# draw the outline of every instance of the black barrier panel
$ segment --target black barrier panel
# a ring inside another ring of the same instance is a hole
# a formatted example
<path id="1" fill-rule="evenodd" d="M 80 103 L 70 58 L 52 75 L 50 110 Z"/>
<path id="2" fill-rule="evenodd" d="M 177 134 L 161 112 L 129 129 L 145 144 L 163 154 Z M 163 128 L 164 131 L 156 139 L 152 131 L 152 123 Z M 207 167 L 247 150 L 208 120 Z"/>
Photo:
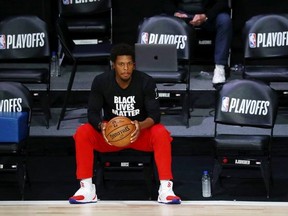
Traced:
<path id="1" fill-rule="evenodd" d="M 182 20 L 178 18 L 171 16 L 161 15 L 157 15 L 159 16 L 155 16 L 148 18 L 144 19 L 144 20 L 139 26 L 138 43 L 147 44 L 176 44 L 178 52 L 178 58 L 182 58 L 186 59 L 189 58 L 189 49 L 185 48 L 191 46 L 191 39 L 190 37 L 192 29 Z"/>
<path id="2" fill-rule="evenodd" d="M 111 8 L 111 1 L 109 0 L 84 0 L 86 1 L 80 0 L 61 0 L 61 5 L 60 3 L 61 10 L 61 14 L 65 16 L 66 15 L 71 15 L 71 14 L 75 15 L 80 14 L 84 14 L 88 15 L 89 14 L 93 14 L 96 10 L 98 14 L 100 10 L 107 11 L 107 8 Z"/>
<path id="3" fill-rule="evenodd" d="M 273 90 L 271 90 L 270 86 L 260 81 L 248 80 L 233 80 L 228 83 L 224 85 L 220 92 L 217 107 L 215 115 L 215 122 L 225 122 L 231 124 L 257 126 L 261 125 L 265 128 L 266 127 L 270 127 L 274 124 L 273 120 L 277 112 L 272 112 L 278 104 L 277 93 Z"/>
<path id="4" fill-rule="evenodd" d="M 11 17 L 4 20 L 0 23 L 0 58 L 3 59 L 28 58 L 37 58 L 37 56 L 49 56 L 49 37 L 46 24 L 42 20 L 35 16 L 18 16 L 14 17 Z"/>
<path id="5" fill-rule="evenodd" d="M 261 15 L 255 16 L 250 19 L 246 22 L 245 27 L 243 32 L 246 46 L 245 47 L 245 58 L 255 57 L 260 58 L 273 57 L 288 56 L 288 14 L 269 14 L 267 15 Z"/>

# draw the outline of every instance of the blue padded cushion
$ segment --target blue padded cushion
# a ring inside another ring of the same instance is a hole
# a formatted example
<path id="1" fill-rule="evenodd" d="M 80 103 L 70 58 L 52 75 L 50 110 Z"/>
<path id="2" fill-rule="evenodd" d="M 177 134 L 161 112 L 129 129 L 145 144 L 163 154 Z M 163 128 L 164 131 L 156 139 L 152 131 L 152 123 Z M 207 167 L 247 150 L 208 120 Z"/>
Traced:
<path id="1" fill-rule="evenodd" d="M 6 142 L 17 143 L 21 141 L 27 137 L 29 128 L 28 123 L 28 113 L 26 112 L 0 112 L 0 142 Z"/>

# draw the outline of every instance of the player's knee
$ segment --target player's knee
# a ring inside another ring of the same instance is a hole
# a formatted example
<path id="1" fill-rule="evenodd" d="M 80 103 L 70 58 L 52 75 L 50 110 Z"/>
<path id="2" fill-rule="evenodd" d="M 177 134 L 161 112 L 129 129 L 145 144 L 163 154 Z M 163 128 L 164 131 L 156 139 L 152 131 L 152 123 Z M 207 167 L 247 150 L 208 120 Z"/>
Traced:
<path id="1" fill-rule="evenodd" d="M 88 124 L 85 124 L 81 125 L 77 128 L 75 133 L 74 135 L 74 139 L 77 139 L 79 137 L 83 138 L 83 137 L 87 136 L 88 132 L 89 131 L 91 130 L 91 126 Z"/>
<path id="2" fill-rule="evenodd" d="M 164 125 L 160 124 L 155 124 L 157 125 L 154 125 L 151 129 L 152 134 L 156 136 L 162 137 L 165 136 L 169 136 L 170 138 L 170 132 L 166 129 Z"/>

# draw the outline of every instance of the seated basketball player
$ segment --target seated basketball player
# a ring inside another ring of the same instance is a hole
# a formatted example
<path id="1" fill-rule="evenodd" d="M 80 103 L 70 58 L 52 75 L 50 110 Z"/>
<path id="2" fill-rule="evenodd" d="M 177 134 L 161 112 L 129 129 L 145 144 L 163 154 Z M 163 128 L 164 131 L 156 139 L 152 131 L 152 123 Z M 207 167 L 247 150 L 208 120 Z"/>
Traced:
<path id="1" fill-rule="evenodd" d="M 70 204 L 89 203 L 97 202 L 96 188 L 92 182 L 94 155 L 93 151 L 104 152 L 113 152 L 128 148 L 137 150 L 154 152 L 155 162 L 157 167 L 160 183 L 158 201 L 159 203 L 174 204 L 181 204 L 181 199 L 173 193 L 173 177 L 171 167 L 172 160 L 171 151 L 171 143 L 172 139 L 169 132 L 160 122 L 160 111 L 156 85 L 153 79 L 144 73 L 134 70 L 135 66 L 134 48 L 126 44 L 119 44 L 114 46 L 111 52 L 112 71 L 96 76 L 92 84 L 88 105 L 88 123 L 80 126 L 75 133 L 74 137 L 76 148 L 76 160 L 77 168 L 76 173 L 77 177 L 80 181 L 80 188 L 69 200 Z M 131 144 L 123 148 L 113 146 L 106 142 L 105 131 L 106 122 L 112 118 L 123 115 L 130 118 L 136 126 L 136 130 L 131 135 Z"/>

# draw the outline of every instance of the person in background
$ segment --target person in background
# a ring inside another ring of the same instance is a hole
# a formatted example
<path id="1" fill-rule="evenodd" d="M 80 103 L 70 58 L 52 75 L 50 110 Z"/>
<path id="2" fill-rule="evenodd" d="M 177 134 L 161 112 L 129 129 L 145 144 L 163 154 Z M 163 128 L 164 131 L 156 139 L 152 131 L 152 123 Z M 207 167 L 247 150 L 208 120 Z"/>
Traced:
<path id="1" fill-rule="evenodd" d="M 68 200 L 72 204 L 92 203 L 97 202 L 96 187 L 92 182 L 94 155 L 94 151 L 103 152 L 114 152 L 129 148 L 141 151 L 154 152 L 154 157 L 158 172 L 160 182 L 160 186 L 158 192 L 158 202 L 168 204 L 180 204 L 182 199 L 174 194 L 173 189 L 172 163 L 171 146 L 172 138 L 169 131 L 160 122 L 160 107 L 158 97 L 158 92 L 155 81 L 145 73 L 135 70 L 135 59 L 134 48 L 130 45 L 121 43 L 114 46 L 111 52 L 112 71 L 105 72 L 95 77 L 93 81 L 88 103 L 88 123 L 81 125 L 76 131 L 74 136 L 76 151 L 76 164 L 77 166 L 76 175 L 80 182 L 80 189 Z M 137 129 L 131 135 L 131 144 L 125 147 L 116 147 L 111 145 L 106 141 L 105 132 L 106 123 L 114 117 L 123 115 L 129 117 Z"/>
<path id="2" fill-rule="evenodd" d="M 182 19 L 185 19 L 191 26 L 198 27 L 208 31 L 216 31 L 215 42 L 215 46 L 214 61 L 215 65 L 213 77 L 211 82 L 215 85 L 223 83 L 226 81 L 225 72 L 225 68 L 228 64 L 230 45 L 231 47 L 232 33 L 232 22 L 230 16 L 230 10 L 228 0 L 164 0 L 163 3 L 163 12 L 169 15 L 173 15 Z"/>

